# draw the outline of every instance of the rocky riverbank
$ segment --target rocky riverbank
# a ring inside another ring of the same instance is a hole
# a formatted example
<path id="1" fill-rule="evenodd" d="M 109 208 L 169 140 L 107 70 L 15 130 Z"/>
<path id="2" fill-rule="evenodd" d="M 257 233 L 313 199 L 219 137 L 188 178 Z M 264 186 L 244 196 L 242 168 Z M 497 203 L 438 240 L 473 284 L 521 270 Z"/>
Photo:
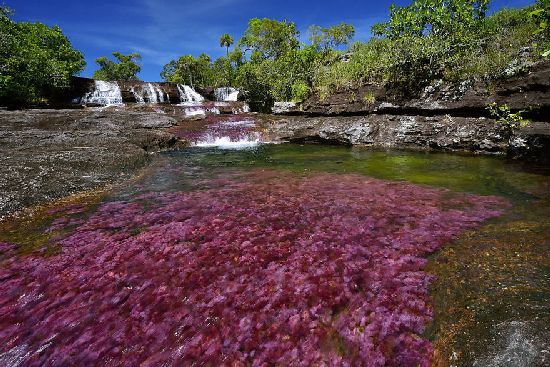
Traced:
<path id="1" fill-rule="evenodd" d="M 269 126 L 271 135 L 281 140 L 296 142 L 314 142 L 350 145 L 363 145 L 381 148 L 436 150 L 451 151 L 463 151 L 487 154 L 506 154 L 511 157 L 546 161 L 550 156 L 550 124 L 543 122 L 532 122 L 528 127 L 518 130 L 512 130 L 502 127 L 493 119 L 482 117 L 459 117 L 448 115 L 429 116 L 409 115 L 371 114 L 364 116 L 317 117 L 292 116 L 277 120 Z"/>
<path id="2" fill-rule="evenodd" d="M 286 116 L 271 126 L 272 133 L 278 138 L 293 141 L 313 141 L 353 145 L 364 145 L 376 147 L 455 151 L 465 151 L 477 153 L 504 154 L 514 158 L 522 158 L 544 161 L 550 161 L 550 62 L 543 62 L 533 66 L 529 70 L 490 84 L 481 82 L 467 81 L 454 85 L 446 85 L 439 81 L 424 90 L 420 98 L 406 99 L 396 97 L 386 85 L 373 83 L 338 91 L 332 95 L 324 98 L 315 93 L 300 105 L 278 106 L 278 113 Z M 508 107 L 513 111 L 528 110 L 526 116 L 531 122 L 526 128 L 512 129 L 493 118 L 486 109 L 490 103 Z"/>
<path id="3" fill-rule="evenodd" d="M 105 109 L 0 111 L 0 218 L 23 208 L 126 179 L 151 159 L 152 153 L 183 148 L 187 143 L 164 130 L 178 124 L 180 117 L 152 111 L 137 111 L 109 108 Z"/>

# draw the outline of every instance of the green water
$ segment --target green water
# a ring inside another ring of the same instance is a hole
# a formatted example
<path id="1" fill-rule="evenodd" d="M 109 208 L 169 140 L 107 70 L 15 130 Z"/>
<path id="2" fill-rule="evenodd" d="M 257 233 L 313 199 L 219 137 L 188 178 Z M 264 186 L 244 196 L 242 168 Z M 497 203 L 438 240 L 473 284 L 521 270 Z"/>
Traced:
<path id="1" fill-rule="evenodd" d="M 452 190 L 485 195 L 499 195 L 515 201 L 529 200 L 550 192 L 550 168 L 544 166 L 528 165 L 495 157 L 402 151 L 378 151 L 365 148 L 353 148 L 333 146 L 282 144 L 280 145 L 265 145 L 245 150 L 191 149 L 185 152 L 170 153 L 164 156 L 184 167 L 200 167 L 206 172 L 222 173 L 226 170 L 262 168 L 306 173 L 312 171 L 320 171 L 336 173 L 352 173 L 389 180 L 406 181 L 413 183 L 447 188 Z"/>

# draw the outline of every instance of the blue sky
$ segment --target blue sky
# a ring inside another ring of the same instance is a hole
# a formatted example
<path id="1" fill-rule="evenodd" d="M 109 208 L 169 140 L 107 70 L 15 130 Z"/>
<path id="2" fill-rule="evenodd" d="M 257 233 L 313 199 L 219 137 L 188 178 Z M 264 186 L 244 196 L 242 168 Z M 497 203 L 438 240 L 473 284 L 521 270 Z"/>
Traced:
<path id="1" fill-rule="evenodd" d="M 51 25 L 59 25 L 75 47 L 84 53 L 88 65 L 82 76 L 91 76 L 96 67 L 94 61 L 98 56 L 110 55 L 113 50 L 124 53 L 137 52 L 143 56 L 143 66 L 140 78 L 149 81 L 161 80 L 159 74 L 166 62 L 185 54 L 198 55 L 204 51 L 214 58 L 225 54 L 225 50 L 219 47 L 219 35 L 230 32 L 236 40 L 241 36 L 249 19 L 255 17 L 268 17 L 281 20 L 286 19 L 296 23 L 304 38 L 310 24 L 329 26 L 345 21 L 353 24 L 356 28 L 356 41 L 369 39 L 371 24 L 387 19 L 389 4 L 407 5 L 411 1 L 320 0 L 143 0 L 5 0 L 4 4 L 16 10 L 15 19 L 21 21 L 38 21 Z M 517 7 L 532 4 L 535 0 L 494 0 L 492 10 L 504 7 Z"/>

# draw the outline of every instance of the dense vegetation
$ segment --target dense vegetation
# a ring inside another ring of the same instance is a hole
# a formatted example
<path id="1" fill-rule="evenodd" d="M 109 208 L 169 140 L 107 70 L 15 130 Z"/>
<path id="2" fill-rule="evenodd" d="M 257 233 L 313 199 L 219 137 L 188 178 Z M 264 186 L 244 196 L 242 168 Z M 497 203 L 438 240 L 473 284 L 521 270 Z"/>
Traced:
<path id="1" fill-rule="evenodd" d="M 70 77 L 84 69 L 85 63 L 82 53 L 74 49 L 68 39 L 57 26 L 49 27 L 41 23 L 16 22 L 11 18 L 12 10 L 0 6 L 0 105 L 15 107 L 38 101 L 44 96 L 53 94 L 70 85 Z"/>
<path id="2" fill-rule="evenodd" d="M 345 23 L 329 28 L 312 25 L 309 31 L 309 44 L 299 43 L 299 33 L 294 23 L 269 19 L 251 19 L 242 38 L 237 42 L 233 50 L 214 62 L 206 53 L 197 58 L 187 55 L 168 63 L 161 75 L 166 81 L 189 83 L 198 86 L 215 86 L 232 85 L 248 91 L 250 99 L 269 105 L 272 100 L 302 100 L 313 91 L 324 97 L 340 89 L 368 82 L 385 82 L 393 93 L 410 97 L 432 82 L 439 81 L 453 83 L 471 79 L 490 81 L 503 76 L 521 72 L 531 62 L 548 55 L 548 17 L 550 0 L 539 0 L 536 5 L 521 9 L 503 9 L 487 17 L 490 1 L 456 0 L 416 0 L 406 7 L 390 6 L 389 21 L 372 26 L 374 37 L 366 42 L 351 43 L 354 33 L 354 27 Z M 229 44 L 220 39 L 220 44 L 229 49 Z"/>
<path id="3" fill-rule="evenodd" d="M 314 88 L 325 96 L 337 89 L 371 81 L 386 81 L 395 93 L 413 95 L 425 86 L 437 80 L 453 83 L 470 79 L 490 81 L 503 76 L 521 72 L 524 67 L 541 56 L 541 41 L 548 40 L 548 33 L 537 32 L 537 22 L 531 14 L 535 8 L 531 7 L 520 9 L 504 9 L 486 17 L 489 1 L 470 1 L 416 0 L 412 5 L 402 8 L 390 7 L 390 21 L 375 25 L 372 32 L 377 36 L 366 43 L 357 43 L 352 46 L 352 55 L 348 62 L 341 61 L 324 65 L 314 71 Z M 548 6 L 546 0 L 537 4 L 537 10 Z"/>
<path id="4" fill-rule="evenodd" d="M 456 83 L 474 79 L 490 81 L 525 70 L 533 61 L 550 56 L 550 0 L 538 0 L 535 5 L 521 9 L 503 9 L 487 17 L 490 0 L 414 0 L 409 6 L 399 7 L 391 5 L 388 22 L 373 25 L 373 36 L 369 41 L 352 43 L 355 32 L 353 25 L 343 23 L 332 27 L 310 26 L 308 44 L 299 41 L 299 32 L 294 22 L 252 18 L 241 38 L 237 41 L 229 34 L 222 35 L 219 42 L 226 50 L 226 55 L 214 60 L 207 53 L 199 56 L 184 55 L 164 66 L 161 77 L 167 81 L 202 87 L 234 86 L 246 91 L 253 105 L 258 108 L 269 107 L 274 100 L 303 100 L 312 92 L 317 93 L 323 98 L 339 90 L 370 82 L 384 82 L 395 95 L 414 96 L 426 86 L 435 83 Z M 49 27 L 40 23 L 14 22 L 9 9 L 0 6 L 0 104 L 5 105 L 19 105 L 38 101 L 44 96 L 69 85 L 70 76 L 82 71 L 85 65 L 83 55 L 73 48 L 59 27 Z M 114 51 L 115 62 L 104 56 L 96 59 L 99 69 L 93 74 L 93 79 L 112 80 L 138 80 L 141 56 L 135 53 L 125 55 Z"/>
<path id="5" fill-rule="evenodd" d="M 99 57 L 94 61 L 101 67 L 93 74 L 93 79 L 100 80 L 114 81 L 115 80 L 122 80 L 126 81 L 131 80 L 139 80 L 137 75 L 141 70 L 141 66 L 139 62 L 141 61 L 141 55 L 137 53 L 132 53 L 128 55 L 124 55 L 119 52 L 113 52 L 112 55 L 116 58 L 118 62 L 114 62 L 106 57 Z"/>

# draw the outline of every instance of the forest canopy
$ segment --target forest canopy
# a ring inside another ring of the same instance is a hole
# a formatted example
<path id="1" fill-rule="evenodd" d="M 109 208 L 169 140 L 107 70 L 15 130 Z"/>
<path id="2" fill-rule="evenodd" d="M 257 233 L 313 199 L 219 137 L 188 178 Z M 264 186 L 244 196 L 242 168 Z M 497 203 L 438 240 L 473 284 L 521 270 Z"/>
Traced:
<path id="1" fill-rule="evenodd" d="M 82 71 L 86 65 L 83 54 L 75 49 L 59 27 L 55 26 L 49 27 L 41 23 L 17 22 L 12 19 L 13 12 L 8 8 L 0 6 L 0 104 L 6 106 L 19 106 L 38 101 L 45 96 L 51 94 L 60 89 L 67 88 L 70 84 L 70 77 Z"/>

